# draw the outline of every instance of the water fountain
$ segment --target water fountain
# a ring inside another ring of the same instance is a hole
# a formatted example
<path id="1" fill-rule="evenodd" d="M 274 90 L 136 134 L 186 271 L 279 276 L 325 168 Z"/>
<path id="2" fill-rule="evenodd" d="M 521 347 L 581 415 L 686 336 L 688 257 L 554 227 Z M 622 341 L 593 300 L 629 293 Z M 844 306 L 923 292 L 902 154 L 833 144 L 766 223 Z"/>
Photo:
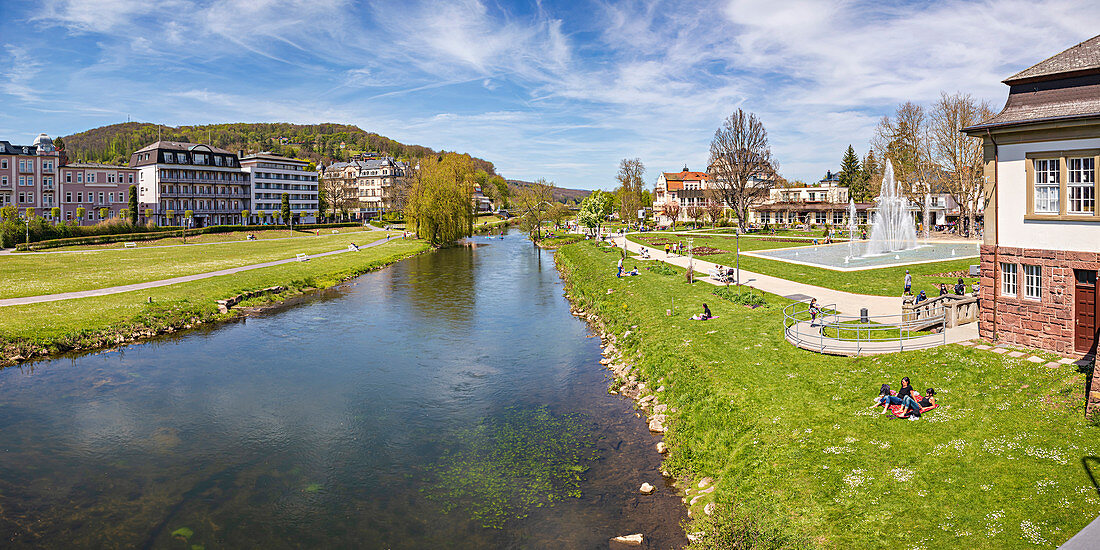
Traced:
<path id="1" fill-rule="evenodd" d="M 872 221 L 872 231 L 865 256 L 917 248 L 916 228 L 913 216 L 908 207 L 908 201 L 899 190 L 891 162 L 887 160 L 880 194 L 874 211 L 876 215 Z"/>
<path id="2" fill-rule="evenodd" d="M 848 210 L 848 221 L 847 225 L 848 233 L 848 254 L 844 261 L 847 265 L 854 256 L 853 249 L 855 242 L 858 226 L 856 216 L 856 209 L 854 204 L 854 200 L 850 199 Z"/>

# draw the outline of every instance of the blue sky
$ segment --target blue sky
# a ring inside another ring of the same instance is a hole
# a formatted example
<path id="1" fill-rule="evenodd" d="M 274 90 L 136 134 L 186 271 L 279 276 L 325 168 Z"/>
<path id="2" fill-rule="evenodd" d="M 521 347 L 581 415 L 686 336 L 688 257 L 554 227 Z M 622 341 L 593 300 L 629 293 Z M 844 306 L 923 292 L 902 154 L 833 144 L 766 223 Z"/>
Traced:
<path id="1" fill-rule="evenodd" d="M 928 103 L 942 92 L 964 91 L 1001 108 L 1008 89 L 999 80 L 1094 35 L 1100 27 L 1100 11 L 1084 1 L 886 2 L 735 0 L 720 2 L 350 2 L 339 0 L 38 0 L 33 2 L 0 0 L 0 139 L 28 144 L 38 132 L 63 135 L 128 119 L 173 125 L 241 121 L 344 122 L 408 143 L 469 152 L 493 161 L 504 176 L 522 179 L 544 177 L 566 187 L 612 189 L 619 159 L 641 157 L 653 182 L 660 171 L 706 168 L 709 141 L 724 117 L 739 107 L 757 113 L 765 124 L 785 177 L 814 181 L 836 166 L 849 142 L 863 155 L 877 120 L 905 100 Z"/>

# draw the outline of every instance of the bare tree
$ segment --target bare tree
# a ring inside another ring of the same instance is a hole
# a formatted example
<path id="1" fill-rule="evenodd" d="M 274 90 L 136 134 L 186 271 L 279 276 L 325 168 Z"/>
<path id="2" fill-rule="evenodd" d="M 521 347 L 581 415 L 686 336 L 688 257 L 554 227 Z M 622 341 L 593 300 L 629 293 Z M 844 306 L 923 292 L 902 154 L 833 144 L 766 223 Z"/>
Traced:
<path id="1" fill-rule="evenodd" d="M 644 184 L 645 165 L 637 158 L 632 159 L 622 159 L 616 177 L 619 184 L 618 194 L 620 201 L 620 208 L 619 213 L 621 221 L 628 223 L 636 218 L 638 210 L 642 208 L 642 192 Z"/>
<path id="2" fill-rule="evenodd" d="M 348 185 L 344 179 L 339 177 L 323 177 L 320 182 L 320 186 L 324 191 L 327 203 L 334 219 L 339 211 L 346 216 L 349 209 L 355 205 L 358 199 L 356 188 L 352 185 Z"/>
<path id="3" fill-rule="evenodd" d="M 661 212 L 664 216 L 670 218 L 672 226 L 674 226 L 679 217 L 681 207 L 678 201 L 673 199 L 668 199 L 665 203 L 660 206 Z"/>
<path id="4" fill-rule="evenodd" d="M 724 121 L 723 125 L 716 131 L 710 147 L 710 174 L 713 188 L 723 204 L 731 208 L 738 219 L 738 226 L 743 232 L 746 228 L 750 208 L 763 203 L 768 198 L 770 190 L 776 183 L 777 166 L 772 156 L 765 128 L 755 115 L 739 109 Z"/>
<path id="5" fill-rule="evenodd" d="M 871 143 L 879 158 L 887 158 L 893 165 L 895 177 L 901 185 L 910 201 L 921 204 L 926 237 L 928 229 L 929 211 L 927 198 L 938 182 L 940 175 L 938 168 L 932 157 L 931 133 L 929 120 L 925 113 L 924 108 L 911 102 L 906 102 L 898 107 L 892 120 L 888 115 L 882 118 Z"/>
<path id="6" fill-rule="evenodd" d="M 694 205 L 687 207 L 686 212 L 688 217 L 694 220 L 695 227 L 697 228 L 700 222 L 706 214 L 706 211 L 703 207 Z"/>
<path id="7" fill-rule="evenodd" d="M 707 200 L 705 208 L 707 215 L 711 219 L 712 226 L 716 226 L 719 220 L 723 219 L 724 211 L 725 210 L 720 201 L 713 197 L 712 196 L 713 193 L 711 189 L 707 189 L 704 194 L 707 196 Z"/>
<path id="8" fill-rule="evenodd" d="M 527 233 L 532 240 L 537 241 L 541 239 L 541 229 L 544 222 L 552 220 L 551 212 L 554 207 L 552 200 L 555 184 L 540 177 L 539 179 L 521 189 L 517 196 L 514 204 L 520 212 L 520 228 Z"/>
<path id="9" fill-rule="evenodd" d="M 969 137 L 961 132 L 962 128 L 976 124 L 991 117 L 993 113 L 988 102 L 977 103 L 969 94 L 959 93 L 952 95 L 943 93 L 932 109 L 931 122 L 931 138 L 933 158 L 945 176 L 943 180 L 945 189 L 960 207 L 960 218 L 966 218 L 966 232 L 974 231 L 975 215 L 983 200 L 984 171 L 983 166 L 983 142 L 981 138 Z M 957 230 L 962 235 L 963 229 L 961 222 Z"/>

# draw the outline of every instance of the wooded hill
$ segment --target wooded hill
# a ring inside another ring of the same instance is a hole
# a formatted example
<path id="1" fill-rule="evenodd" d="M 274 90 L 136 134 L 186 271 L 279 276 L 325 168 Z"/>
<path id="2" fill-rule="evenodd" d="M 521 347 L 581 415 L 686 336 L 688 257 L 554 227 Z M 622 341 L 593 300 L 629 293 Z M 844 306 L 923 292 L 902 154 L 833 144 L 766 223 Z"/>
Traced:
<path id="1" fill-rule="evenodd" d="M 582 200 L 593 192 L 589 190 L 573 189 L 556 187 L 552 191 L 552 201 L 559 202 L 569 205 L 579 205 Z M 517 180 L 506 180 L 512 196 L 518 196 L 520 190 L 532 185 L 532 182 Z"/>
<path id="2" fill-rule="evenodd" d="M 105 126 L 62 137 L 70 162 L 79 160 L 120 164 L 128 163 L 131 153 L 160 139 L 174 141 L 204 143 L 235 152 L 253 153 L 267 151 L 280 155 L 326 163 L 350 160 L 355 153 L 376 153 L 405 160 L 444 153 L 428 147 L 417 145 L 407 145 L 353 125 L 329 123 L 308 125 L 285 123 L 232 123 L 173 127 L 148 123 L 128 122 Z M 472 156 L 476 168 L 495 174 L 494 163 Z"/>

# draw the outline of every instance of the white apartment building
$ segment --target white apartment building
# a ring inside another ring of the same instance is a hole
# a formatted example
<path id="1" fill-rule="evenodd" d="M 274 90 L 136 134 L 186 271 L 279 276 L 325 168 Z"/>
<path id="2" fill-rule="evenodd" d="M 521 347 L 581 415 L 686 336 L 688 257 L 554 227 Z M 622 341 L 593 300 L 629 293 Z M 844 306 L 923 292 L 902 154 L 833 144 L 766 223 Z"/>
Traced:
<path id="1" fill-rule="evenodd" d="M 249 183 L 249 173 L 242 170 L 237 156 L 229 151 L 204 144 L 158 141 L 133 153 L 128 166 L 138 169 L 140 209 L 152 208 L 158 225 L 177 225 L 188 222 L 184 218 L 185 212 L 191 211 L 194 217 L 189 221 L 193 227 L 216 225 L 241 224 L 243 210 L 251 210 L 252 192 Z"/>
<path id="2" fill-rule="evenodd" d="M 318 191 L 318 172 L 306 171 L 307 162 L 263 152 L 243 157 L 240 161 L 242 169 L 251 175 L 253 210 L 250 217 L 252 223 L 275 223 L 279 221 L 283 193 L 288 195 L 291 213 L 302 223 L 313 223 L 317 221 L 319 208 Z"/>

